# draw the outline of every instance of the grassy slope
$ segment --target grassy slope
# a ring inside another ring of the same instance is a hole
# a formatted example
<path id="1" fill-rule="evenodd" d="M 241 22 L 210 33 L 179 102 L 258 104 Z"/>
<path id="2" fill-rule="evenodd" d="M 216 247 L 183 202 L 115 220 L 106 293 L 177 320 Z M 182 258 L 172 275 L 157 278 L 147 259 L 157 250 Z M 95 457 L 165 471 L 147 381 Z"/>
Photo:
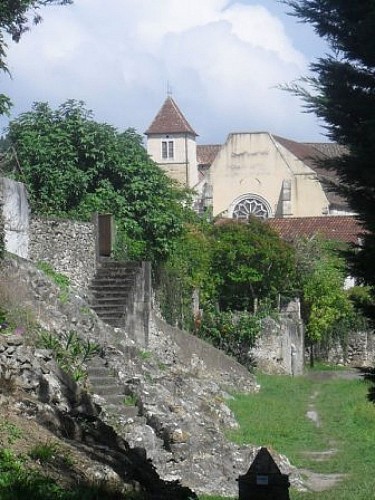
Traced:
<path id="1" fill-rule="evenodd" d="M 368 385 L 361 380 L 350 380 L 334 377 L 325 378 L 313 376 L 296 378 L 259 375 L 259 379 L 262 389 L 259 394 L 250 396 L 239 395 L 232 403 L 232 407 L 240 423 L 241 429 L 230 436 L 238 443 L 255 443 L 273 448 L 279 452 L 287 455 L 293 464 L 317 472 L 346 474 L 347 478 L 333 489 L 318 493 L 302 493 L 291 490 L 291 499 L 344 500 L 361 500 L 375 498 L 375 406 L 367 400 Z M 303 452 L 312 451 L 323 451 L 333 448 L 339 450 L 331 458 L 318 462 L 306 457 Z M 305 416 L 308 406 L 313 403 L 318 413 L 321 425 L 318 427 Z"/>

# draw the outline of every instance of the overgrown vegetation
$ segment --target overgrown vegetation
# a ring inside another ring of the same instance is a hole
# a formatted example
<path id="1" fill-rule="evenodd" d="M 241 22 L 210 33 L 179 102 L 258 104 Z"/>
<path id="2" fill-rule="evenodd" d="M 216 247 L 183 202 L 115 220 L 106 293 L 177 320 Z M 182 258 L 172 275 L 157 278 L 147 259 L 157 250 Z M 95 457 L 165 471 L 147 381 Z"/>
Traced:
<path id="1" fill-rule="evenodd" d="M 87 339 L 82 340 L 75 331 L 70 331 L 69 333 L 63 334 L 59 337 L 56 334 L 48 332 L 41 332 L 39 336 L 38 346 L 43 348 L 50 349 L 53 353 L 53 355 L 60 367 L 74 378 L 74 380 L 84 382 L 87 377 L 87 373 L 86 364 L 89 360 L 100 352 L 100 345 L 92 342 Z"/>
<path id="2" fill-rule="evenodd" d="M 343 290 L 347 271 L 344 256 L 350 250 L 342 244 L 326 241 L 318 237 L 300 240 L 292 246 L 281 240 L 263 220 L 251 219 L 247 222 L 221 221 L 211 224 L 205 221 L 191 222 L 188 230 L 178 241 L 175 249 L 166 262 L 158 268 L 156 275 L 156 295 L 162 314 L 168 322 L 201 336 L 248 366 L 252 366 L 249 352 L 261 330 L 261 319 L 268 314 L 277 317 L 281 306 L 296 298 L 300 299 L 302 316 L 306 326 L 307 340 L 313 362 L 314 355 L 325 354 L 335 341 L 340 342 L 345 349 L 349 333 L 358 330 L 362 331 L 368 327 L 360 308 L 368 299 L 368 292 L 361 288 L 350 291 Z"/>
<path id="3" fill-rule="evenodd" d="M 339 342 L 345 348 L 349 333 L 358 330 L 363 331 L 368 325 L 361 311 L 359 300 L 352 300 L 357 294 L 353 291 L 344 290 L 345 277 L 348 272 L 344 257 L 349 251 L 347 247 L 341 243 L 325 240 L 318 237 L 308 239 L 301 239 L 295 243 L 298 284 L 301 306 L 302 317 L 306 326 L 306 340 L 310 351 L 312 364 L 314 360 L 314 349 L 322 352 L 326 351 L 331 347 L 333 342 Z M 366 294 L 364 289 L 361 293 L 356 291 L 364 303 Z"/>
<path id="4" fill-rule="evenodd" d="M 95 500 L 99 498 L 106 500 L 124 499 L 133 500 L 141 500 L 145 497 L 140 493 L 134 492 L 122 493 L 109 485 L 90 483 L 78 483 L 74 486 L 66 487 L 48 475 L 48 470 L 44 472 L 32 469 L 24 456 L 17 455 L 8 448 L 2 448 L 0 451 L 0 498 L 3 500 L 23 500 L 27 498 L 34 500 Z M 47 447 L 42 453 L 42 449 L 34 450 L 33 457 L 38 460 L 42 459 L 44 466 L 58 457 L 50 453 L 54 447 Z M 69 462 L 65 466 L 70 467 Z"/>
<path id="5" fill-rule="evenodd" d="M 39 261 L 36 265 L 39 270 L 43 271 L 60 289 L 60 293 L 59 298 L 63 303 L 68 300 L 70 285 L 70 281 L 68 277 L 63 274 L 56 271 L 48 262 L 44 261 Z"/>
<path id="6" fill-rule="evenodd" d="M 143 146 L 141 137 L 132 128 L 120 133 L 110 125 L 96 122 L 91 111 L 87 110 L 82 102 L 70 100 L 54 110 L 46 103 L 36 103 L 30 112 L 24 113 L 10 123 L 7 138 L 16 154 L 11 155 L 8 168 L 17 179 L 25 183 L 29 192 L 31 207 L 35 213 L 84 220 L 89 220 L 94 212 L 113 214 L 116 222 L 116 244 L 115 253 L 118 258 L 162 260 L 172 251 L 174 240 L 182 234 L 188 197 L 187 193 L 175 185 L 150 158 Z M 17 167 L 18 163 L 22 165 L 22 173 Z"/>
<path id="7" fill-rule="evenodd" d="M 250 351 L 261 332 L 262 324 L 262 320 L 267 314 L 266 310 L 261 310 L 251 314 L 247 311 L 220 311 L 213 309 L 206 309 L 204 313 L 201 321 L 195 333 L 208 341 L 221 350 L 234 357 L 242 364 L 251 370 L 254 366 Z"/>
<path id="8" fill-rule="evenodd" d="M 264 316 L 265 308 L 269 312 L 271 303 L 276 303 L 279 294 L 291 295 L 291 291 L 295 285 L 295 269 L 294 252 L 291 246 L 281 240 L 276 233 L 263 222 L 254 218 L 245 223 L 233 221 L 217 224 L 204 221 L 192 221 L 189 225 L 188 231 L 177 241 L 175 249 L 165 264 L 159 267 L 156 274 L 156 294 L 163 316 L 169 322 L 201 336 L 249 367 L 251 363 L 248 353 L 260 331 L 260 319 Z M 193 307 L 194 300 L 199 303 L 199 309 Z"/>

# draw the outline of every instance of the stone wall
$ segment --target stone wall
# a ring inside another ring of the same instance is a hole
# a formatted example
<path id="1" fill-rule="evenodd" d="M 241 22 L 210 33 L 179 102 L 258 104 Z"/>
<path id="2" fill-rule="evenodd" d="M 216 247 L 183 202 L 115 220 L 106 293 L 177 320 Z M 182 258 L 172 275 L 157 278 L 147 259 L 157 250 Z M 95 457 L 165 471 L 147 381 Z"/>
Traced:
<path id="1" fill-rule="evenodd" d="M 233 358 L 228 356 L 222 351 L 196 336 L 172 326 L 168 324 L 162 319 L 152 313 L 151 322 L 149 344 L 149 348 L 160 356 L 164 362 L 173 366 L 177 362 L 190 370 L 198 376 L 203 376 L 208 374 L 215 379 L 217 383 L 233 388 L 235 387 L 240 388 L 244 392 L 251 392 L 257 390 L 257 386 L 254 380 L 245 367 L 240 364 Z"/>
<path id="2" fill-rule="evenodd" d="M 325 359 L 330 363 L 364 367 L 365 366 L 373 366 L 375 359 L 375 335 L 374 331 L 367 331 L 365 332 L 354 332 L 349 335 L 345 343 L 338 342 L 330 348 L 328 352 L 321 352 L 320 356 Z"/>
<path id="3" fill-rule="evenodd" d="M 26 188 L 24 184 L 7 178 L 0 177 L 0 192 L 2 207 L 2 214 L 4 222 L 4 239 L 6 251 L 10 252 L 24 258 L 28 258 L 28 242 L 29 220 L 29 208 Z"/>
<path id="4" fill-rule="evenodd" d="M 30 221 L 29 259 L 35 262 L 44 261 L 49 263 L 56 271 L 65 275 L 70 279 L 72 285 L 79 289 L 87 289 L 89 282 L 94 276 L 96 268 L 96 227 L 94 223 L 88 222 L 82 222 L 36 217 L 32 217 Z"/>
<path id="5" fill-rule="evenodd" d="M 271 318 L 263 320 L 262 330 L 261 335 L 258 339 L 252 353 L 256 366 L 262 371 L 266 373 L 276 373 L 294 375 L 301 375 L 304 370 L 304 331 L 302 321 L 295 316 L 290 316 L 284 315 L 277 321 Z"/>

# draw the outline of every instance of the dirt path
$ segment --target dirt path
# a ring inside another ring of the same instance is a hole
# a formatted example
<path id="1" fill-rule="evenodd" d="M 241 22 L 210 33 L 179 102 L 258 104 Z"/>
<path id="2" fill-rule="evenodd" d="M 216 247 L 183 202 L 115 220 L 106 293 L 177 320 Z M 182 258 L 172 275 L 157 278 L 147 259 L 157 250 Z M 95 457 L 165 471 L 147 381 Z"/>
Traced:
<path id="1" fill-rule="evenodd" d="M 331 488 L 338 484 L 345 476 L 345 474 L 331 474 L 317 473 L 307 469 L 299 469 L 299 471 L 304 478 L 306 487 L 313 492 L 320 492 Z M 360 374 L 357 370 L 351 369 L 346 370 L 328 371 L 318 371 L 309 373 L 308 378 L 317 382 L 339 378 L 351 380 L 361 378 Z M 320 462 L 331 459 L 338 451 L 338 444 L 333 442 L 328 442 L 329 447 L 326 450 L 318 452 L 311 450 L 302 453 L 312 461 Z M 310 396 L 306 414 L 306 418 L 310 419 L 317 427 L 321 427 L 322 423 L 316 407 L 316 400 L 320 392 L 318 386 Z"/>

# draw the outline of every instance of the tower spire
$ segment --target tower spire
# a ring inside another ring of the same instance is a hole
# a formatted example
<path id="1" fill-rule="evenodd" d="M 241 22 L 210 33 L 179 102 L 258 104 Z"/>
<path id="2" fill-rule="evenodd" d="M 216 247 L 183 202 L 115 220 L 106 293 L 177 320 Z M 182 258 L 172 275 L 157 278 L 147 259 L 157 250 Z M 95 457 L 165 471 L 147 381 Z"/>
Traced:
<path id="1" fill-rule="evenodd" d="M 173 92 L 169 80 L 167 82 L 167 97 L 172 97 Z"/>

